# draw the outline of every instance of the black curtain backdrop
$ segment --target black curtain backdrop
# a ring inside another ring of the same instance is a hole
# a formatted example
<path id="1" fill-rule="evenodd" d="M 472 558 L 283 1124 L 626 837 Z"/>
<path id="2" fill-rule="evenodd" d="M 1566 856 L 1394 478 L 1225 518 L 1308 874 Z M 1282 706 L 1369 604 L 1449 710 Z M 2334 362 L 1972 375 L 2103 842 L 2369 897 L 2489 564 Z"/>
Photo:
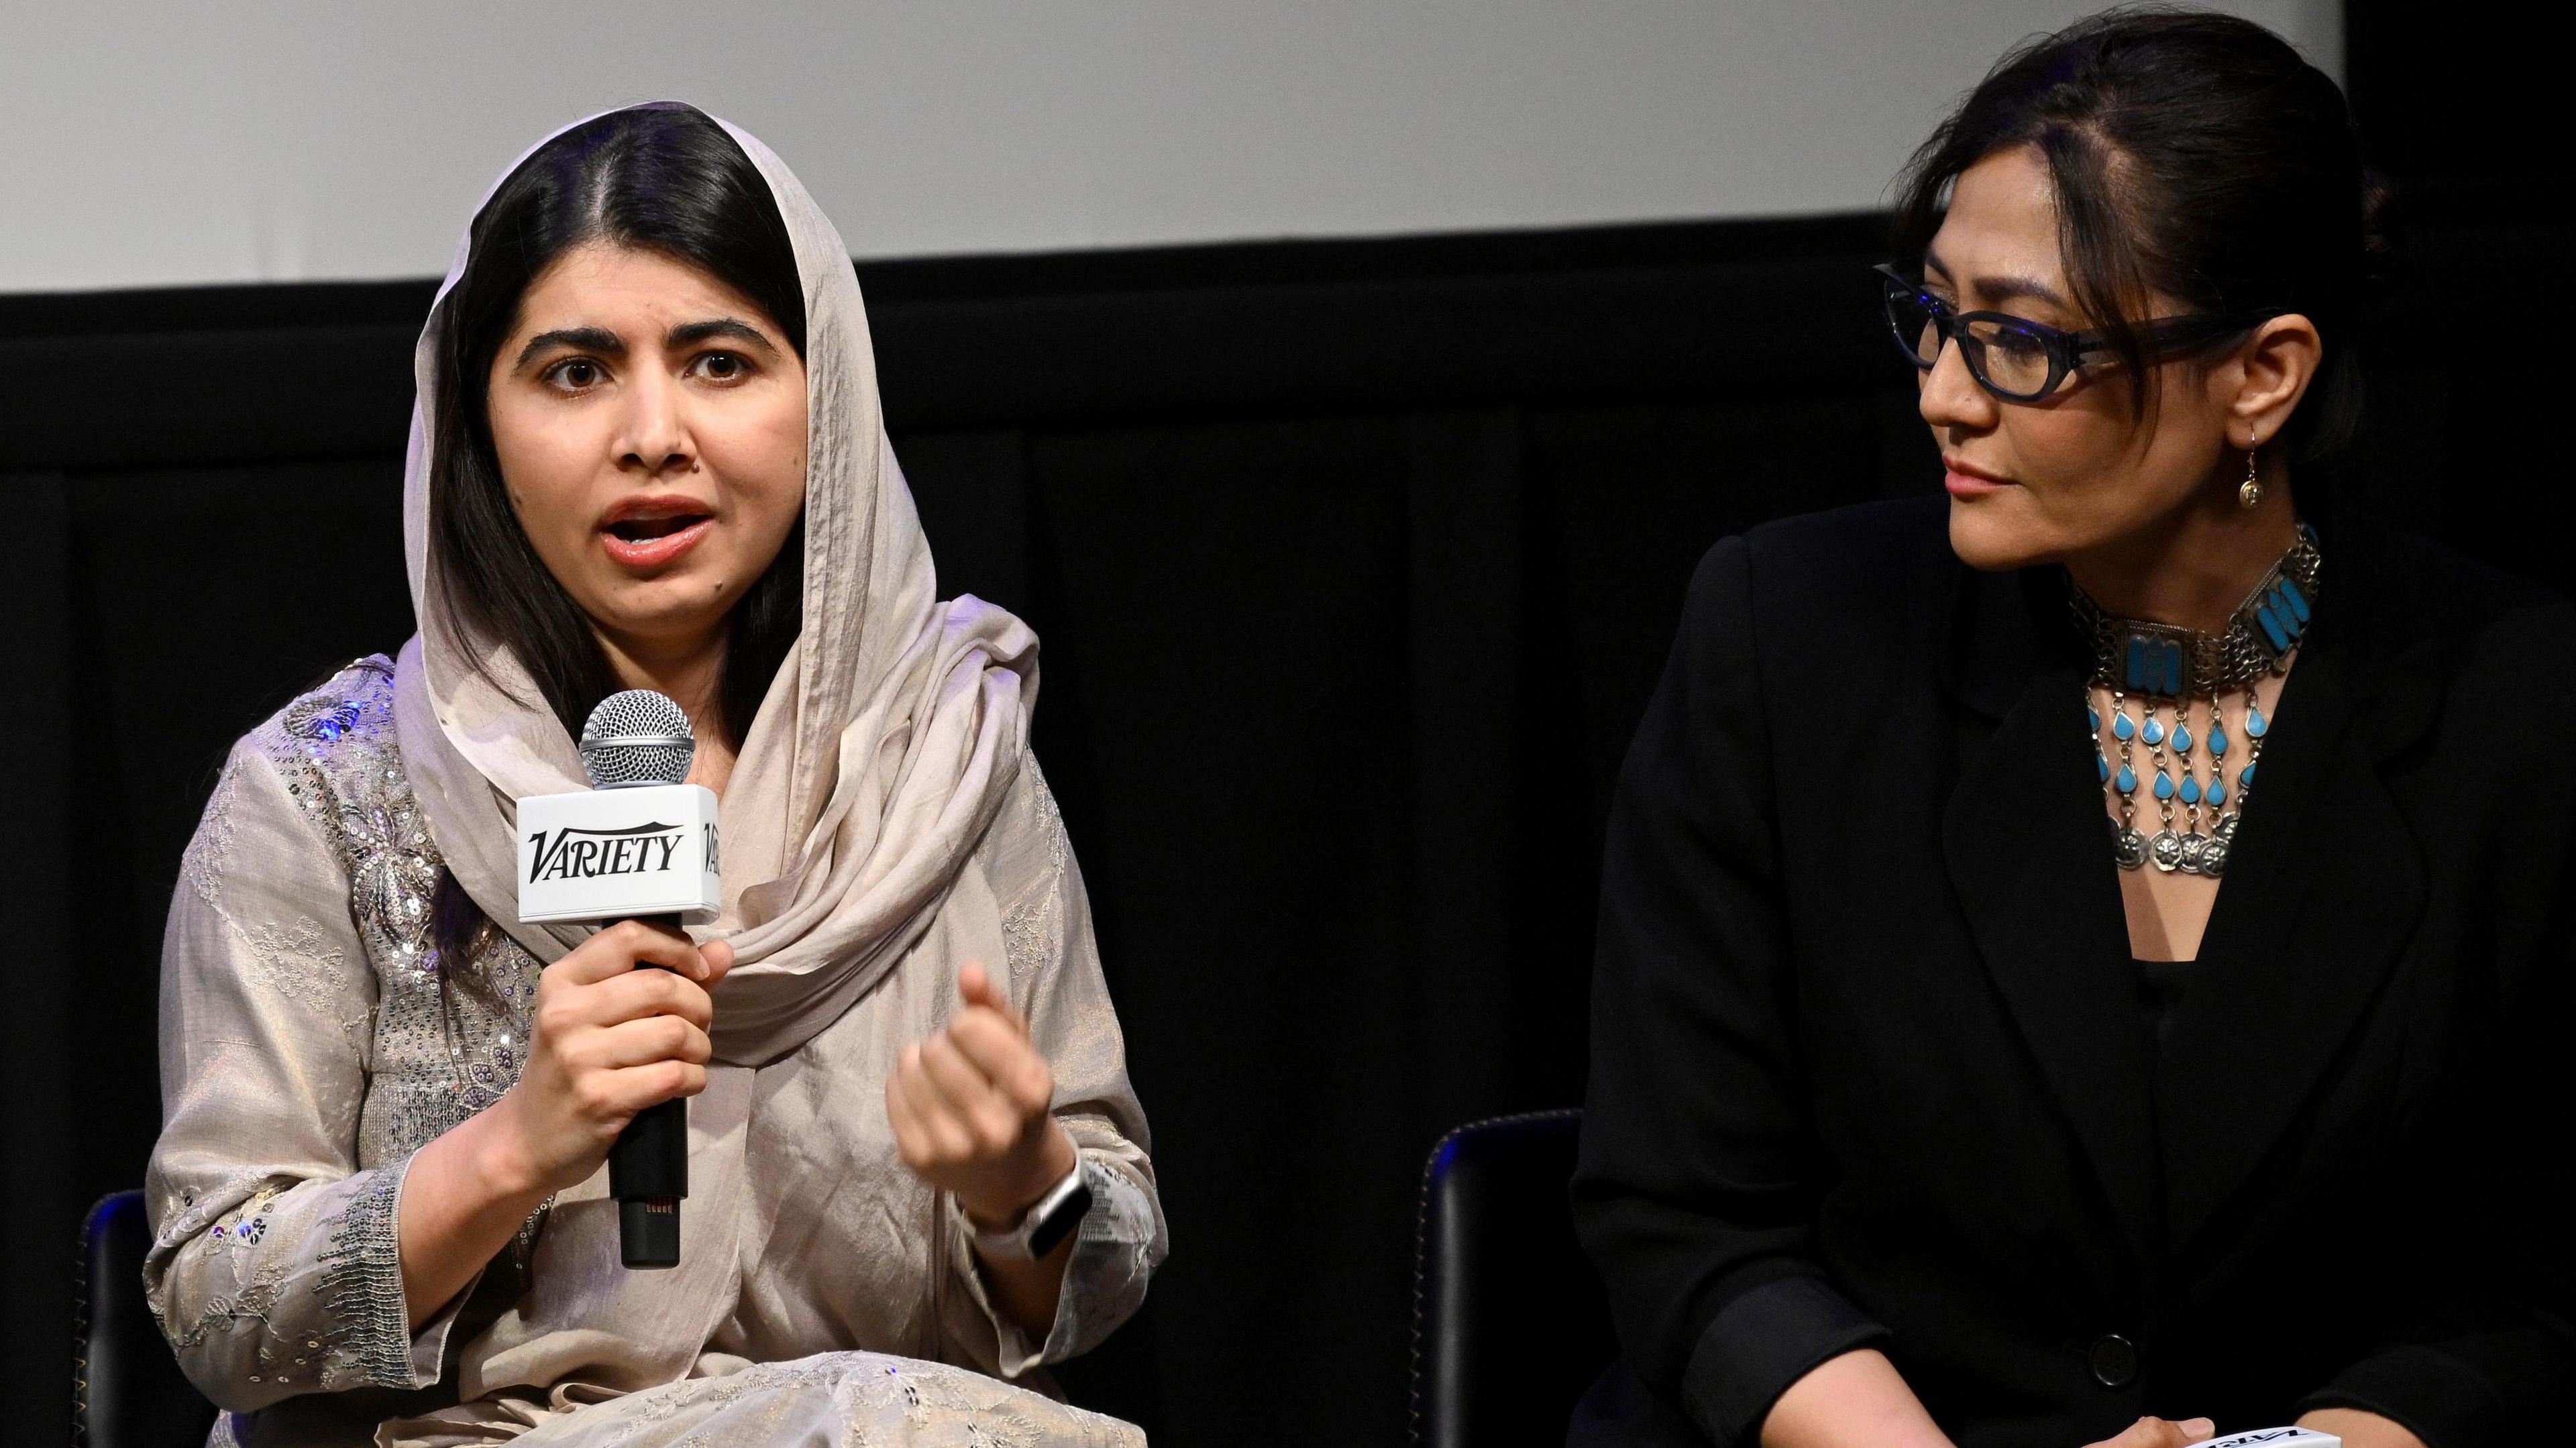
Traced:
<path id="1" fill-rule="evenodd" d="M 1037 738 L 1088 877 L 1176 1236 L 1145 1316 L 1065 1376 L 1079 1399 L 1140 1421 L 1171 1442 L 1394 1443 L 1404 1430 L 1415 1187 L 1428 1144 L 1461 1119 L 1580 1099 L 1594 843 L 1608 780 L 1660 662 L 1690 565 L 1712 539 L 1772 516 L 1932 485 L 1934 463 L 1874 311 L 1877 218 L 867 265 L 890 420 L 949 591 L 973 591 L 1022 611 L 1046 640 Z M 0 1018 L 23 1095 L 5 1118 L 28 1251 L 9 1257 L 10 1344 L 47 1392 L 67 1374 L 67 1249 L 87 1201 L 138 1180 L 158 1119 L 153 1040 L 158 936 L 178 860 L 229 740 L 336 664 L 408 636 L 397 507 L 412 341 L 431 289 L 409 282 L 0 299 L 0 483 L 18 545 L 6 590 L 9 759 L 24 761 L 8 847 L 11 1006 Z"/>
<path id="2" fill-rule="evenodd" d="M 1662 659 L 1691 564 L 1712 541 L 1769 517 L 1937 487 L 1937 463 L 1874 310 L 1882 221 L 1857 217 L 864 265 L 895 441 L 951 592 L 972 591 L 1021 611 L 1046 640 L 1037 738 L 1086 872 L 1175 1231 L 1175 1252 L 1140 1319 L 1065 1376 L 1078 1401 L 1137 1420 L 1167 1442 L 1395 1444 L 1403 1436 L 1417 1174 L 1432 1139 L 1465 1118 L 1580 1101 L 1595 847 L 1611 776 Z M 0 298 L 0 488 L 12 543 L 0 579 L 0 743 L 15 774 L 0 861 L 7 995 L 0 1031 L 15 1093 L 0 1121 L 18 1249 L 0 1257 L 0 1342 L 21 1370 L 24 1441 L 59 1441 L 69 1369 L 70 1247 L 88 1201 L 138 1180 L 158 1123 L 154 1030 L 158 938 L 179 855 L 230 740 L 333 666 L 410 633 L 397 515 L 412 341 L 431 287 L 407 282 Z M 2463 341 L 2460 314 L 2562 269 L 2571 231 L 2553 196 L 2473 177 L 2420 190 L 2408 271 L 2371 348 L 2374 427 L 2356 492 L 2399 519 L 2565 587 L 2563 547 L 2530 516 L 2563 483 L 2543 395 L 2556 373 Z"/>

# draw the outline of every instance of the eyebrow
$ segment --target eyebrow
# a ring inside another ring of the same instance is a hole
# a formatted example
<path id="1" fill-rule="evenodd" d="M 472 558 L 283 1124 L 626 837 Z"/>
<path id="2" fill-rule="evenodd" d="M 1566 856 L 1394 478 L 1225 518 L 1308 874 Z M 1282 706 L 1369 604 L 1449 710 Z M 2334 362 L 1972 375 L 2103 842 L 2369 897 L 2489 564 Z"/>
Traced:
<path id="1" fill-rule="evenodd" d="M 2071 306 L 2058 292 L 2036 279 L 2016 276 L 1978 277 L 1970 284 L 1970 289 L 1997 302 L 2025 299 L 2040 300 L 2063 308 Z M 1952 275 L 1948 267 L 1941 263 L 1936 254 L 1926 254 L 1926 270 L 1937 270 L 1947 277 Z"/>
<path id="2" fill-rule="evenodd" d="M 513 368 L 522 368 L 544 352 L 559 347 L 622 356 L 627 348 L 622 338 L 608 329 L 584 326 L 550 330 L 533 336 L 518 355 Z M 667 349 L 676 351 L 717 337 L 747 342 L 775 356 L 778 349 L 765 334 L 744 321 L 728 317 L 683 324 L 670 330 L 663 341 Z"/>
<path id="3" fill-rule="evenodd" d="M 749 324 L 738 319 L 728 317 L 685 324 L 672 329 L 665 338 L 665 347 L 675 350 L 715 338 L 724 338 L 748 342 L 775 355 L 778 349 L 765 334 Z"/>
<path id="4" fill-rule="evenodd" d="M 575 327 L 547 331 L 532 337 L 517 356 L 513 369 L 522 368 L 542 352 L 558 347 L 620 355 L 626 350 L 623 340 L 610 330 L 594 327 Z"/>

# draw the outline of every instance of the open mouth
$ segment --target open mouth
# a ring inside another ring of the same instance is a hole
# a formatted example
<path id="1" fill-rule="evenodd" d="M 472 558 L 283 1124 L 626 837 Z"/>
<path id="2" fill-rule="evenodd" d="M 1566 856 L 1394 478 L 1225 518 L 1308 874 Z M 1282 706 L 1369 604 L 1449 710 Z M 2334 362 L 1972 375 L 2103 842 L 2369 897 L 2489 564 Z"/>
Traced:
<path id="1" fill-rule="evenodd" d="M 637 543 L 670 537 L 706 520 L 706 514 L 674 514 L 666 516 L 649 518 L 629 518 L 610 523 L 606 530 L 613 536 L 626 542 Z"/>
<path id="2" fill-rule="evenodd" d="M 684 498 L 634 499 L 613 508 L 599 530 L 602 544 L 614 559 L 631 567 L 650 568 L 669 564 L 695 546 L 708 532 L 714 519 L 702 504 Z"/>

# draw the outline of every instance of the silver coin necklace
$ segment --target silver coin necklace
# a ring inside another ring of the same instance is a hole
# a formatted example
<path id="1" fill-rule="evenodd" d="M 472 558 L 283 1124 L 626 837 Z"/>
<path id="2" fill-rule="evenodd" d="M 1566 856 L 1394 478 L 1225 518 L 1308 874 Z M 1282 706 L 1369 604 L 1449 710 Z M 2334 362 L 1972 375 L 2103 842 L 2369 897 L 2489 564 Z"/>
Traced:
<path id="1" fill-rule="evenodd" d="M 2094 646 L 2095 658 L 2085 702 L 2101 786 L 2109 792 L 2119 816 L 2112 826 L 2114 860 L 2125 871 L 2146 867 L 2216 878 L 2224 872 L 2270 727 L 2254 688 L 2264 676 L 2286 674 L 2293 652 L 2308 629 L 2317 595 L 2321 559 L 2314 530 L 2301 523 L 2299 536 L 2219 631 L 2210 633 L 2112 615 L 2069 580 L 2070 600 L 2079 627 Z M 2139 828 L 2139 790 L 2146 788 L 2160 828 L 2150 836 Z M 2194 757 L 2196 715 L 2209 751 L 2205 778 Z M 2108 746 L 2095 690 L 2107 693 L 2112 711 Z M 2227 704 L 2237 700 L 2233 724 Z"/>

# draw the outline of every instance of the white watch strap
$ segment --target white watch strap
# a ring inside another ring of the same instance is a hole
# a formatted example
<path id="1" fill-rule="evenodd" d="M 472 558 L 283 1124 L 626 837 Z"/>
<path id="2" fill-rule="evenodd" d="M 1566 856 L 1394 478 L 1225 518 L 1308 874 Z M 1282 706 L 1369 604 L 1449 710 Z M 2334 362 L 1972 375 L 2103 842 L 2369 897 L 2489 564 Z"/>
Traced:
<path id="1" fill-rule="evenodd" d="M 1075 1166 L 1027 1210 L 1013 1227 L 1004 1231 L 986 1231 L 960 1208 L 959 1215 L 967 1229 L 971 1243 L 987 1256 L 1012 1260 L 1032 1260 L 1031 1239 L 1038 1227 L 1083 1185 L 1083 1164 L 1077 1151 Z"/>

